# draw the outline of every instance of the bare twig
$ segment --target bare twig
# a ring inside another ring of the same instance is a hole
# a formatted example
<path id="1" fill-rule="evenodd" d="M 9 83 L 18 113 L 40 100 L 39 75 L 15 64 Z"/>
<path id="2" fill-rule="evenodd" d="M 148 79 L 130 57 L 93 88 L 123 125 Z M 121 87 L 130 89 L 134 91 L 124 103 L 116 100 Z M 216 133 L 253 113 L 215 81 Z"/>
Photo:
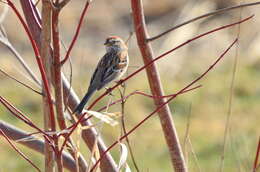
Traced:
<path id="1" fill-rule="evenodd" d="M 237 39 L 235 39 L 232 43 L 215 61 L 207 70 L 194 80 L 186 86 L 177 92 L 175 96 L 173 96 L 167 100 L 164 104 L 162 104 L 158 107 L 151 113 L 135 126 L 130 130 L 123 136 L 116 141 L 109 147 L 108 148 L 101 156 L 99 160 L 97 160 L 97 161 L 94 165 L 90 171 L 91 172 L 96 168 L 96 166 L 104 156 L 104 154 L 110 150 L 116 145 L 119 143 L 129 135 L 135 131 L 138 128 L 146 121 L 156 113 L 164 106 L 174 99 L 175 98 L 185 90 L 186 90 L 196 83 L 200 80 L 213 69 L 216 65 L 225 55 L 233 46 L 237 41 Z"/>
<path id="2" fill-rule="evenodd" d="M 195 161 L 195 163 L 198 169 L 198 172 L 202 172 L 202 170 L 200 166 L 198 158 L 195 152 L 191 142 L 190 136 L 188 134 L 188 142 L 190 146 L 190 149 Z"/>
<path id="3" fill-rule="evenodd" d="M 62 65 L 69 59 L 71 51 L 78 37 L 83 21 L 85 15 L 90 4 L 90 1 L 88 0 L 87 1 L 83 10 L 81 14 L 81 16 L 77 27 L 76 32 L 70 45 L 65 57 L 61 62 L 61 66 Z"/>
<path id="4" fill-rule="evenodd" d="M 256 156 L 254 162 L 253 168 L 253 172 L 257 172 L 257 168 L 258 170 L 260 167 L 259 159 L 260 153 L 260 138 L 259 136 L 258 144 L 256 152 Z"/>
<path id="5" fill-rule="evenodd" d="M 9 41 L 7 36 L 4 30 L 3 26 L 0 26 L 1 35 L 0 40 L 1 43 L 5 46 L 6 46 L 19 62 L 25 70 L 30 77 L 36 84 L 37 86 L 41 88 L 41 84 L 42 85 L 38 78 L 37 78 L 33 72 L 27 64 L 23 59 L 22 57 L 16 50 Z"/>
<path id="6" fill-rule="evenodd" d="M 235 54 L 232 72 L 230 87 L 229 97 L 228 104 L 228 108 L 226 120 L 225 127 L 223 142 L 223 147 L 221 157 L 220 168 L 220 172 L 223 172 L 224 168 L 224 163 L 226 148 L 228 136 L 228 132 L 230 127 L 230 123 L 232 114 L 232 110 L 233 100 L 234 90 L 235 80 L 237 68 L 238 58 L 239 40 L 238 40 L 236 49 Z M 238 25 L 237 38 L 241 37 L 240 36 L 240 24 Z M 242 16 L 242 9 L 240 9 L 240 13 L 239 20 L 241 20 Z"/>
<path id="7" fill-rule="evenodd" d="M 184 138 L 183 149 L 184 154 L 186 162 L 187 162 L 187 167 L 189 170 L 189 163 L 188 165 L 189 160 L 189 156 L 187 155 L 189 155 L 188 146 L 190 147 L 190 150 L 195 160 L 195 164 L 196 164 L 198 168 L 198 172 L 201 172 L 202 171 L 200 166 L 199 163 L 198 159 L 194 150 L 191 142 L 190 135 L 189 130 L 190 132 L 191 115 L 192 103 L 189 108 L 189 113 L 187 119 L 188 117 L 187 122 L 186 129 Z"/>
<path id="8" fill-rule="evenodd" d="M 41 171 L 31 160 L 18 149 L 11 141 L 4 132 L 0 129 L 0 132 L 2 136 L 6 139 L 11 147 L 19 154 L 27 161 L 38 171 L 41 172 Z"/>
<path id="9" fill-rule="evenodd" d="M 105 110 L 106 108 L 116 104 L 122 102 L 122 100 L 126 101 L 129 98 L 134 95 L 141 95 L 147 97 L 156 99 L 165 98 L 169 98 L 175 95 L 176 94 L 172 94 L 158 97 L 157 95 L 157 97 L 152 95 L 150 95 L 146 93 L 139 91 L 138 92 L 137 90 L 133 92 L 124 97 L 117 100 L 113 102 L 112 102 L 106 106 L 103 107 L 97 110 L 99 112 Z M 203 85 L 199 85 L 199 86 L 194 87 L 186 90 L 183 92 L 181 93 L 183 94 L 193 90 L 201 87 Z"/>
<path id="10" fill-rule="evenodd" d="M 121 112 L 122 116 L 121 119 L 123 134 L 124 136 L 127 132 L 126 133 L 125 117 L 125 105 L 126 99 L 124 99 L 126 90 L 126 84 L 124 84 L 123 87 L 123 91 L 122 91 L 119 89 L 120 94 L 121 98 Z M 136 161 L 134 155 L 130 142 L 129 138 L 127 137 L 126 136 L 126 140 L 130 155 L 132 161 L 135 168 L 137 172 L 141 172 L 140 171 L 139 169 Z M 109 107 L 109 103 L 108 106 L 106 107 Z"/>
<path id="11" fill-rule="evenodd" d="M 187 169 L 189 169 L 188 160 L 189 156 L 188 158 L 188 149 L 187 151 L 188 144 L 187 146 L 189 136 L 190 128 L 191 118 L 191 114 L 192 104 L 190 104 L 189 108 L 189 112 L 188 114 L 186 128 L 184 136 L 184 140 L 183 144 L 182 148 L 183 146 L 184 157 L 187 164 Z"/>
<path id="12" fill-rule="evenodd" d="M 153 41 L 171 32 L 172 31 L 173 31 L 183 26 L 193 22 L 200 19 L 214 15 L 222 13 L 228 11 L 233 10 L 239 8 L 251 6 L 258 5 L 260 4 L 260 2 L 254 2 L 252 3 L 247 3 L 234 6 L 221 9 L 211 12 L 207 13 L 197 17 L 191 19 L 187 21 L 177 25 L 172 28 L 169 29 L 162 33 L 147 39 L 147 41 Z"/>
<path id="13" fill-rule="evenodd" d="M 20 81 L 7 73 L 1 69 L 0 70 L 1 74 L 2 73 L 13 80 L 27 88 L 36 93 L 40 95 L 43 95 L 42 92 L 38 91 L 26 84 L 21 81 Z"/>
<path id="14" fill-rule="evenodd" d="M 35 129 L 39 132 L 43 134 L 47 139 L 48 137 L 48 141 L 49 143 L 51 139 L 52 139 L 50 135 L 49 135 L 44 131 L 38 127 L 24 114 L 19 110 L 13 106 L 10 102 L 7 101 L 4 97 L 0 96 L 0 102 L 7 108 L 10 113 L 16 117 L 21 120 L 25 123 L 31 127 Z"/>
<path id="15" fill-rule="evenodd" d="M 53 57 L 54 61 L 53 65 L 54 75 L 53 73 L 54 78 L 54 82 L 53 83 L 55 90 L 56 109 L 57 117 L 58 120 L 57 120 L 61 130 L 67 128 L 66 123 L 64 116 L 64 113 L 63 108 L 64 110 L 63 101 L 63 94 L 62 90 L 63 86 L 61 78 L 61 74 L 60 55 L 60 47 L 59 28 L 58 22 L 59 20 L 59 11 L 55 10 L 52 15 L 52 27 L 53 47 Z"/>
<path id="16" fill-rule="evenodd" d="M 61 130 L 67 128 L 65 120 L 64 113 L 63 108 L 64 110 L 63 101 L 63 94 L 62 90 L 63 86 L 62 85 L 61 74 L 60 55 L 60 46 L 59 27 L 59 16 L 60 10 L 52 10 L 52 33 L 53 53 L 53 80 L 54 80 L 53 84 L 55 92 L 56 108 L 57 120 Z M 59 153 L 56 153 L 56 159 L 58 170 L 59 172 L 63 172 L 63 165 L 61 153 L 59 150 L 58 143 L 58 139 L 56 142 L 56 149 L 57 149 Z M 48 46 L 50 45 L 49 43 Z"/>

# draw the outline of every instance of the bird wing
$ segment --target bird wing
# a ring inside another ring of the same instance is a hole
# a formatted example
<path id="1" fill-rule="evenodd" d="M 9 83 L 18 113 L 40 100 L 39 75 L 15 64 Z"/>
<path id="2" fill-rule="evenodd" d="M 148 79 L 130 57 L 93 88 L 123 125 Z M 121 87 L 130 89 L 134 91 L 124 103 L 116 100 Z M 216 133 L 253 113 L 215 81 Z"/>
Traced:
<path id="1" fill-rule="evenodd" d="M 120 60 L 117 53 L 113 51 L 113 52 L 106 53 L 101 59 L 98 64 L 96 69 L 92 76 L 90 83 L 89 89 L 95 88 L 98 90 L 99 90 L 105 86 L 107 84 L 113 80 L 117 78 L 118 74 L 120 71 L 117 69 L 120 62 Z"/>

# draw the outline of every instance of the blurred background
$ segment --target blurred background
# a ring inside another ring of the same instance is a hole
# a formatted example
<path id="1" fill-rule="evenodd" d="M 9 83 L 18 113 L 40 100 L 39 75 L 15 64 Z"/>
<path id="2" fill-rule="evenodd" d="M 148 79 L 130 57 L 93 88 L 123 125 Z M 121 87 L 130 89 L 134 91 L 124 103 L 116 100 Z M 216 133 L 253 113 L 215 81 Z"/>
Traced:
<path id="1" fill-rule="evenodd" d="M 207 36 L 185 46 L 157 62 L 165 94 L 173 94 L 204 72 L 225 50 L 239 34 L 239 43 L 231 49 L 215 69 L 199 82 L 203 87 L 196 90 L 180 96 L 170 103 L 172 114 L 187 160 L 188 166 L 191 172 L 202 171 L 219 171 L 223 146 L 225 129 L 228 113 L 231 82 L 236 57 L 237 61 L 235 76 L 233 100 L 225 154 L 224 171 L 251 171 L 259 137 L 260 87 L 260 74 L 259 70 L 260 42 L 259 28 L 260 24 L 260 6 L 253 6 L 227 12 L 200 20 L 180 28 L 161 38 L 152 42 L 155 57 L 199 34 L 220 26 L 234 22 L 254 14 L 254 18 L 239 26 L 232 27 Z M 83 24 L 79 38 L 75 45 L 71 55 L 72 69 L 72 82 L 73 88 L 81 99 L 84 96 L 92 73 L 100 57 L 104 56 L 105 50 L 103 44 L 106 38 L 111 35 L 117 35 L 126 40 L 133 31 L 130 1 L 98 0 L 93 0 Z M 250 1 L 234 0 L 144 0 L 145 17 L 150 36 L 154 36 L 171 27 L 202 14 L 241 3 L 246 3 Z M 157 172 L 162 171 L 172 171 L 172 167 L 158 117 L 155 115 L 129 137 L 136 160 L 141 171 Z M 30 117 L 38 126 L 43 127 L 43 121 L 41 101 L 41 97 L 6 77 L 0 73 L 1 82 L 0 93 Z M 6 31 L 9 40 L 35 73 L 39 75 L 33 51 L 26 35 L 18 20 L 10 9 L 2 24 Z M 75 32 L 85 1 L 71 1 L 62 11 L 60 21 L 61 36 L 64 43 L 68 47 Z M 127 100 L 125 109 L 126 127 L 129 130 L 154 110 L 153 100 L 137 95 Z M 4 139 L 0 139 L 0 172 L 9 171 L 30 171 L 32 167 L 11 149 Z M 25 71 L 6 47 L 0 43 L 0 68 L 15 77 L 37 89 L 39 89 L 27 76 Z M 126 95 L 138 89 L 146 93 L 150 93 L 145 71 L 126 82 Z M 131 73 L 143 65 L 142 60 L 134 34 L 129 41 L 130 68 L 127 73 Z M 108 146 L 120 136 L 120 125 L 115 127 L 104 125 L 102 132 L 105 141 Z M 33 131 L 20 121 L 10 115 L 4 107 L 0 106 L 1 119 L 27 131 Z M 43 156 L 17 144 L 38 166 L 43 167 Z M 118 146 L 111 151 L 116 160 L 120 159 Z M 69 79 L 70 71 L 68 63 L 63 67 L 63 71 Z M 117 105 L 109 109 L 110 113 L 120 111 L 121 106 Z M 110 98 L 107 97 L 97 105 L 96 109 L 105 105 Z M 86 158 L 89 153 L 85 145 L 81 144 L 82 151 Z M 189 139 L 185 141 L 187 125 L 189 123 Z M 116 100 L 120 97 L 117 89 L 112 100 Z M 130 157 L 128 162 L 132 170 L 135 171 Z M 19 2 L 15 2 L 15 3 L 22 13 Z M 94 96 L 96 97 L 104 91 L 103 89 Z M 62 53 L 63 58 L 66 51 L 63 48 Z M 0 3 L 2 12 L 4 4 Z"/>

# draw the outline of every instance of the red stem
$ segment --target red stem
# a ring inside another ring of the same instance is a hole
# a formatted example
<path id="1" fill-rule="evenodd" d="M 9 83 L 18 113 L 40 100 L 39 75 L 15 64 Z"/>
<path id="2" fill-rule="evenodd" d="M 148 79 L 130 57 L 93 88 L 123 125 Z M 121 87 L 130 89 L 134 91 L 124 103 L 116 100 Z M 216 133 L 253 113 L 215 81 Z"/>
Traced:
<path id="1" fill-rule="evenodd" d="M 58 18 L 59 20 L 59 14 L 60 10 L 55 10 L 55 8 L 52 12 L 52 28 L 53 48 L 53 57 L 54 65 L 53 63 L 54 75 L 54 84 L 55 92 L 56 108 L 57 120 L 59 125 L 62 130 L 66 128 L 66 124 L 63 111 L 63 100 L 62 87 L 61 74 L 60 55 L 60 44 Z M 57 167 L 59 172 L 63 172 L 63 168 L 62 151 L 59 151 L 58 140 L 58 136 L 53 138 L 55 138 L 55 152 Z M 58 3 L 58 1 L 55 2 Z"/>
<path id="2" fill-rule="evenodd" d="M 146 121 L 156 113 L 164 106 L 167 104 L 180 94 L 185 90 L 197 82 L 201 79 L 211 70 L 215 67 L 215 66 L 224 56 L 231 48 L 237 41 L 239 39 L 235 39 L 233 42 L 221 55 L 206 71 L 197 78 L 194 80 L 189 84 L 179 91 L 173 96 L 164 103 L 159 106 L 150 114 L 140 122 L 134 127 L 130 130 L 123 136 L 119 138 L 119 141 L 116 141 L 109 147 L 107 149 L 100 157 L 100 159 L 98 159 L 91 169 L 90 172 L 93 172 L 97 165 L 105 155 L 105 153 L 112 149 L 117 143 L 119 143 L 125 138 L 138 128 Z"/>
<path id="3" fill-rule="evenodd" d="M 87 0 L 87 1 L 83 10 L 81 14 L 81 16 L 77 27 L 76 32 L 71 43 L 64 59 L 64 60 L 61 61 L 61 65 L 63 65 L 69 58 L 69 56 L 74 45 L 78 37 L 83 21 L 84 17 L 86 13 L 90 3 L 89 0 Z"/>
<path id="4" fill-rule="evenodd" d="M 257 148 L 256 155 L 253 168 L 253 172 L 256 172 L 258 167 L 259 158 L 260 154 L 260 136 L 259 139 Z"/>
<path id="5" fill-rule="evenodd" d="M 1 96 L 0 97 L 0 101 L 11 113 L 24 122 L 41 133 L 48 138 L 48 139 L 50 143 L 50 139 L 52 139 L 52 137 L 44 131 L 36 126 L 30 119 L 15 107 L 5 99 Z M 16 112 L 19 114 L 14 113 Z M 12 111 L 14 110 L 15 112 Z"/>
<path id="6" fill-rule="evenodd" d="M 15 151 L 19 154 L 27 161 L 38 171 L 41 172 L 41 170 L 28 158 L 27 157 L 27 156 L 22 153 L 11 141 L 0 128 L 0 132 L 2 135 L 8 142 Z"/>
<path id="7" fill-rule="evenodd" d="M 61 129 L 63 129 L 67 128 L 66 125 L 63 110 L 63 94 L 62 90 L 63 86 L 62 85 L 61 74 L 60 55 L 60 46 L 59 29 L 58 22 L 60 10 L 53 10 L 52 17 L 52 28 L 53 48 L 53 57 L 54 65 L 53 63 L 54 75 L 54 80 L 53 84 L 55 89 L 56 111 L 58 120 L 57 120 Z"/>
<path id="8" fill-rule="evenodd" d="M 124 100 L 128 99 L 130 96 L 137 95 L 141 95 L 151 98 L 159 99 L 164 98 L 169 98 L 177 94 L 173 94 L 162 96 L 155 96 L 147 94 L 143 92 L 137 91 L 135 91 L 131 93 L 126 96 L 111 103 L 107 106 L 105 106 L 101 108 L 98 110 L 97 111 L 99 112 L 106 109 L 106 108 L 121 102 Z M 184 91 L 183 93 L 186 93 L 193 90 L 201 87 L 203 85 L 200 85 L 195 87 Z"/>
<path id="9" fill-rule="evenodd" d="M 12 8 L 16 15 L 19 19 L 23 26 L 29 38 L 35 54 L 39 69 L 40 69 L 40 71 L 46 93 L 50 109 L 50 117 L 51 127 L 52 131 L 55 131 L 56 127 L 55 122 L 54 109 L 52 105 L 52 101 L 51 97 L 50 88 L 47 80 L 46 73 L 44 69 L 43 65 L 38 48 L 35 41 L 34 40 L 29 30 L 29 29 L 26 24 L 22 17 L 14 5 L 10 0 L 7 0 L 8 5 Z"/>

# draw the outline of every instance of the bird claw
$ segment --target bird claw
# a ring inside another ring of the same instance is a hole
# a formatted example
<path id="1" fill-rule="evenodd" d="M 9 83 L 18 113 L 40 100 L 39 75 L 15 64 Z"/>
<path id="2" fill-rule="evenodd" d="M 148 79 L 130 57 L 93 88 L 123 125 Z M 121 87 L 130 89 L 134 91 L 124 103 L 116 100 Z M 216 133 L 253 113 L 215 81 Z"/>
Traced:
<path id="1" fill-rule="evenodd" d="M 122 79 L 121 80 L 115 81 L 115 82 L 123 87 L 125 87 L 125 84 Z"/>
<path id="2" fill-rule="evenodd" d="M 109 87 L 105 87 L 106 91 L 109 95 L 114 96 L 112 92 L 112 89 Z"/>

